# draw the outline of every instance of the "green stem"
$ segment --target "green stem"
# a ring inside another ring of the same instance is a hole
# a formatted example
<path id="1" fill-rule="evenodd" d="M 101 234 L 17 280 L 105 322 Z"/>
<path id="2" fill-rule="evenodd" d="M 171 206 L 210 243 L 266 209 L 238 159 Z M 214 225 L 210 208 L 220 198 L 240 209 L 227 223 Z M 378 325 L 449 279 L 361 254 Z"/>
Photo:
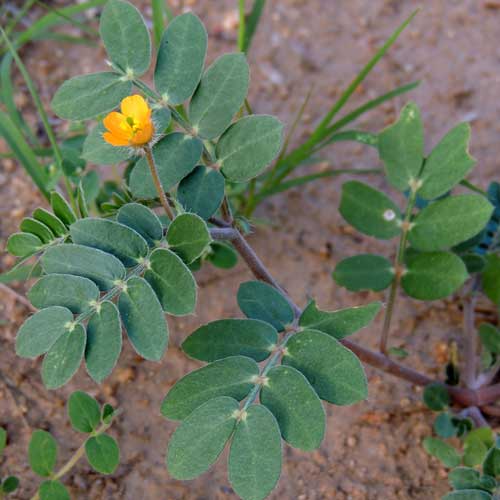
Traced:
<path id="1" fill-rule="evenodd" d="M 402 267 L 404 260 L 405 253 L 411 218 L 412 212 L 416 201 L 417 187 L 412 185 L 406 209 L 404 219 L 401 225 L 402 230 L 394 265 L 395 276 L 390 289 L 380 341 L 380 351 L 385 354 L 387 353 L 387 343 L 392 319 L 402 272 Z"/>
<path id="2" fill-rule="evenodd" d="M 244 52 L 245 48 L 246 27 L 245 8 L 245 0 L 238 0 L 239 6 L 239 20 L 238 43 L 238 49 L 240 52 Z"/>
<path id="3" fill-rule="evenodd" d="M 162 206 L 170 220 L 174 220 L 175 216 L 170 206 L 161 182 L 156 165 L 152 152 L 151 147 L 148 145 L 144 147 L 147 160 L 155 187 L 160 199 Z"/>

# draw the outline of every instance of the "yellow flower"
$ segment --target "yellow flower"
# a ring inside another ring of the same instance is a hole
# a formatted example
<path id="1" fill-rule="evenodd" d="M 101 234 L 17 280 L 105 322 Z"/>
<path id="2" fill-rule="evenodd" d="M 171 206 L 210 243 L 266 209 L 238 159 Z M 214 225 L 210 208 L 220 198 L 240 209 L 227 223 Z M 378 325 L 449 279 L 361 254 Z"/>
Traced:
<path id="1" fill-rule="evenodd" d="M 105 141 L 114 146 L 122 146 L 139 147 L 151 141 L 154 133 L 154 127 L 151 118 L 151 110 L 142 96 L 138 95 L 132 95 L 123 99 L 121 103 L 121 113 L 117 112 L 111 112 L 104 118 L 103 123 L 107 131 L 102 135 Z"/>

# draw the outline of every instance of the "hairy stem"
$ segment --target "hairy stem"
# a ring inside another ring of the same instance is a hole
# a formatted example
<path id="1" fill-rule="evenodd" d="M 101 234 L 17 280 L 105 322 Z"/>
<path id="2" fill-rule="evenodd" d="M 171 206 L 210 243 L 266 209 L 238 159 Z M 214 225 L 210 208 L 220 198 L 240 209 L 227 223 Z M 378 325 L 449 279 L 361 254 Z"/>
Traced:
<path id="1" fill-rule="evenodd" d="M 158 193 L 161 204 L 170 220 L 173 220 L 175 216 L 170 206 L 167 198 L 161 183 L 155 161 L 152 152 L 151 148 L 148 144 L 144 149 L 147 161 L 157 193 Z"/>
<path id="2" fill-rule="evenodd" d="M 415 204 L 417 187 L 412 185 L 405 214 L 401 227 L 402 232 L 400 238 L 397 253 L 395 259 L 394 268 L 395 276 L 390 289 L 383 326 L 381 333 L 379 349 L 382 353 L 387 354 L 387 345 L 391 324 L 402 272 L 402 264 L 403 264 L 412 212 Z"/>

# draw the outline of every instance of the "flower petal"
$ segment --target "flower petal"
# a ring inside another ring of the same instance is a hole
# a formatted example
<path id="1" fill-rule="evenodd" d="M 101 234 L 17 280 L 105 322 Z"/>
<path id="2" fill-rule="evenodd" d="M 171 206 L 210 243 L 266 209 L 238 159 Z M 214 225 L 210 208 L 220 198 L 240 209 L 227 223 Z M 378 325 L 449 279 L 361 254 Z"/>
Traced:
<path id="1" fill-rule="evenodd" d="M 122 124 L 126 123 L 126 118 L 123 114 L 116 112 L 111 112 L 104 118 L 103 123 L 106 129 L 111 132 L 119 131 L 123 132 Z"/>
<path id="2" fill-rule="evenodd" d="M 139 95 L 133 95 L 127 97 L 122 100 L 121 105 L 121 110 L 123 114 L 127 117 L 131 117 L 138 122 L 142 126 L 146 122 L 150 120 L 151 111 L 147 103 L 143 97 Z"/>
<path id="3" fill-rule="evenodd" d="M 114 134 L 109 132 L 105 132 L 103 135 L 103 139 L 107 142 L 113 146 L 129 146 L 130 142 L 128 138 L 126 138 L 114 135 Z"/>
<path id="4" fill-rule="evenodd" d="M 132 143 L 136 145 L 140 145 L 148 143 L 151 139 L 153 135 L 154 131 L 153 125 L 151 121 L 144 123 L 143 128 L 138 131 L 132 138 Z"/>

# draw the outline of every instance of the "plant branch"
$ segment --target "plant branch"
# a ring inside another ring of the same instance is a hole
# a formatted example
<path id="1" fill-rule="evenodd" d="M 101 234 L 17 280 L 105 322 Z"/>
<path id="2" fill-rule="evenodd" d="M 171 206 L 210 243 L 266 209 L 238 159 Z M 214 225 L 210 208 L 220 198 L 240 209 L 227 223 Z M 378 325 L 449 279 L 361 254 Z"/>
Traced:
<path id="1" fill-rule="evenodd" d="M 383 327 L 381 333 L 379 350 L 383 353 L 387 354 L 387 343 L 390 331 L 391 323 L 402 273 L 402 266 L 404 259 L 408 234 L 410 226 L 410 221 L 412 213 L 416 200 L 417 185 L 412 185 L 404 218 L 401 227 L 402 232 L 400 238 L 394 265 L 395 276 L 392 282 L 385 314 Z"/>
<path id="2" fill-rule="evenodd" d="M 342 338 L 341 343 L 356 354 L 363 362 L 397 377 L 406 380 L 415 385 L 424 386 L 434 382 L 434 379 L 411 368 L 405 366 L 393 360 L 385 354 L 376 352 L 366 348 L 353 341 Z M 235 229 L 229 229 L 226 234 L 231 237 L 233 245 L 256 278 L 265 282 L 276 288 L 288 301 L 294 310 L 296 318 L 300 317 L 302 311 L 293 301 L 270 273 L 243 236 Z M 491 386 L 475 389 L 453 386 L 447 386 L 450 395 L 457 404 L 466 407 L 476 406 L 482 407 L 500 398 L 500 383 Z M 217 233 L 219 236 L 224 233 Z"/>
<path id="3" fill-rule="evenodd" d="M 146 145 L 144 149 L 146 157 L 150 170 L 155 187 L 159 196 L 160 201 L 166 213 L 170 220 L 174 220 L 175 216 L 170 206 L 167 198 L 164 191 L 158 172 L 152 151 L 150 145 Z"/>

